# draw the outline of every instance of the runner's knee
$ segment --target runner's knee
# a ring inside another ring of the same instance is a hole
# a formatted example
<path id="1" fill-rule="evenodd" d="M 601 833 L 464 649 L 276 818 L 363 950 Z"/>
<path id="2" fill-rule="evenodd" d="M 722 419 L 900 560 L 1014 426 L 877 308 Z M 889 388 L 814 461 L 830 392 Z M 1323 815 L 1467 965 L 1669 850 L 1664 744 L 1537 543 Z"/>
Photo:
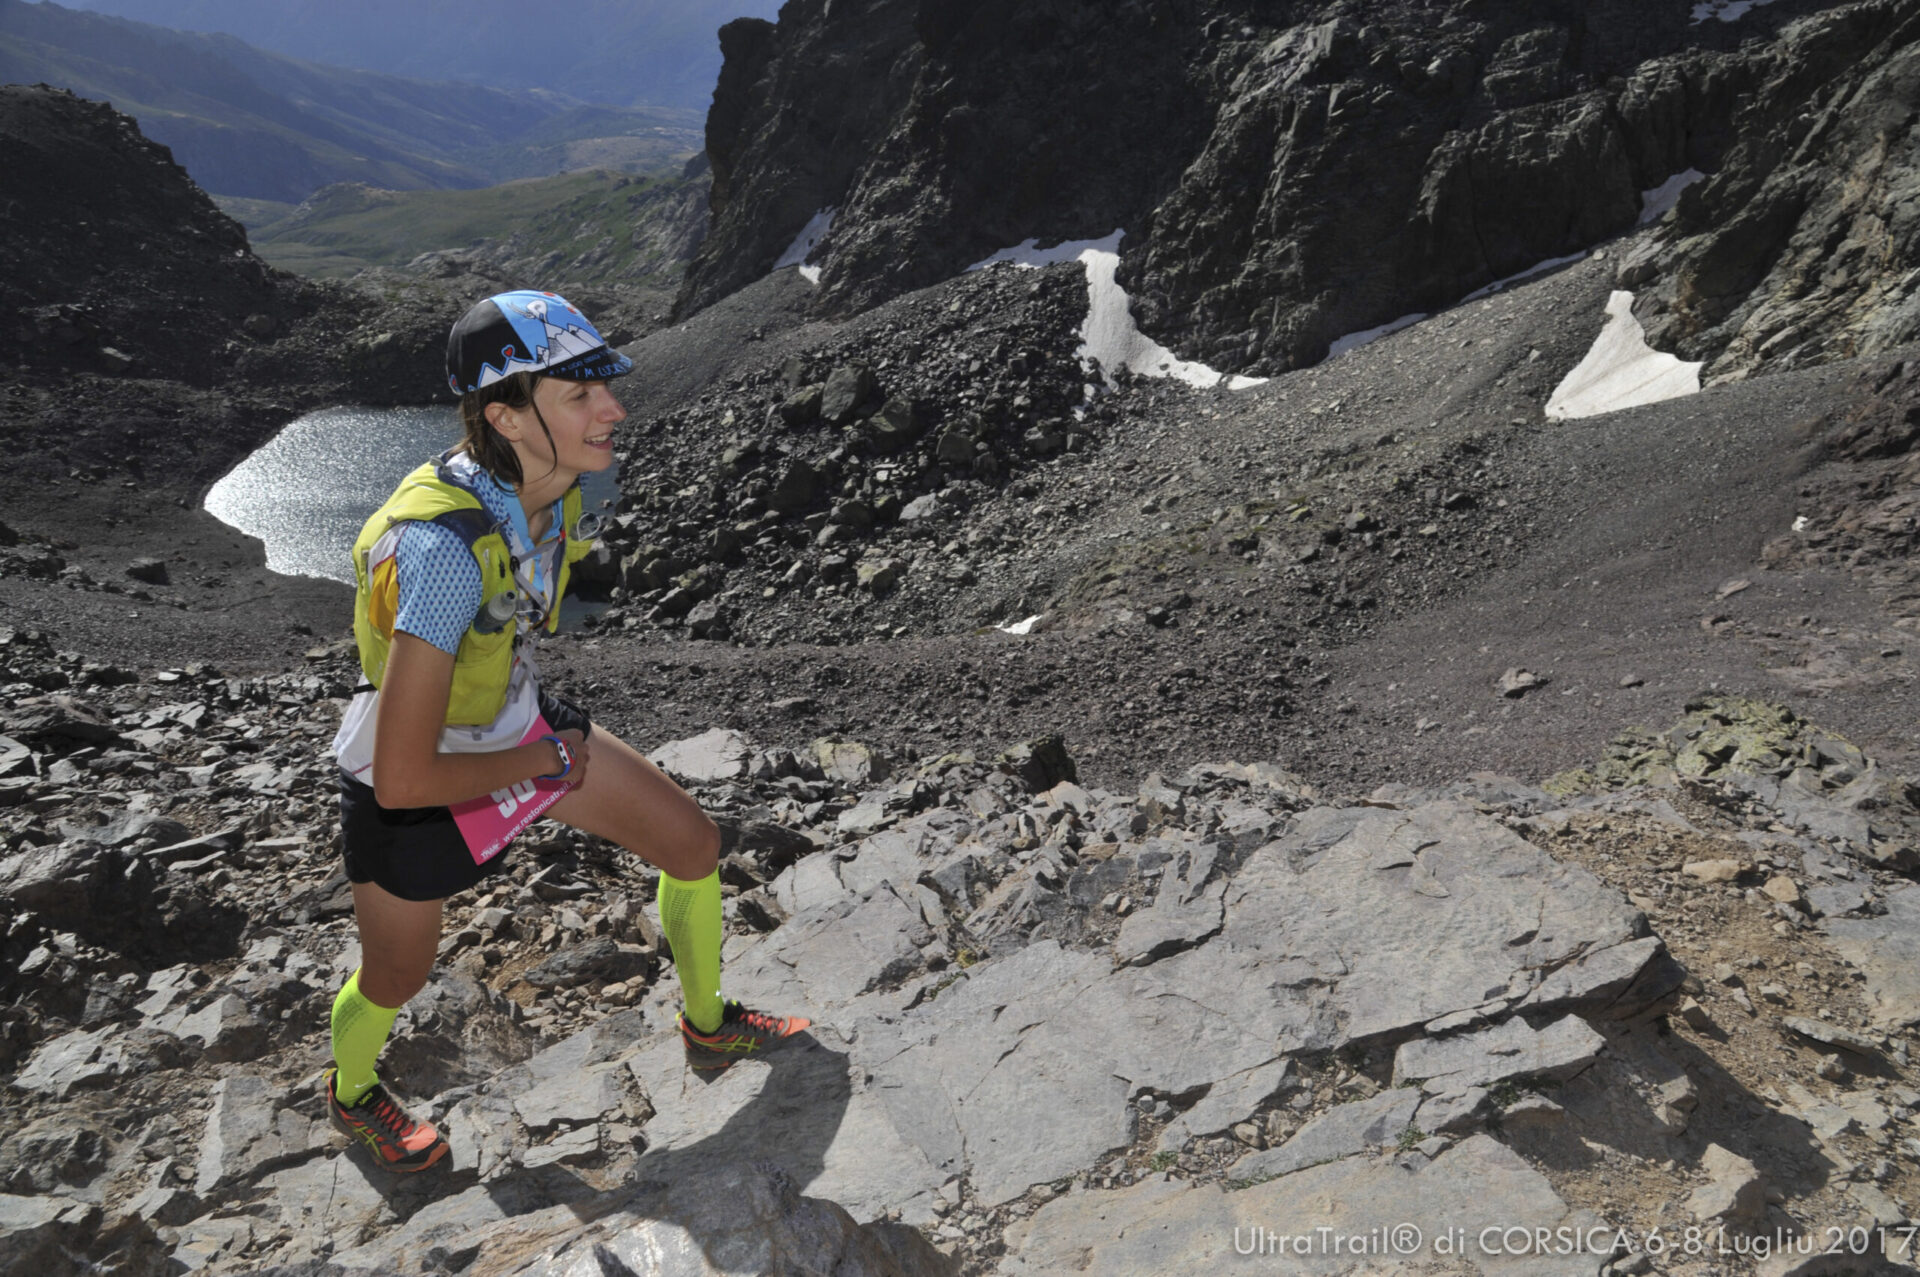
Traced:
<path id="1" fill-rule="evenodd" d="M 695 881 L 706 877 L 716 870 L 721 839 L 717 825 L 705 812 L 695 809 L 687 819 L 656 847 L 656 865 L 664 872 L 683 881 Z"/>
<path id="2" fill-rule="evenodd" d="M 360 993 L 377 1006 L 392 1008 L 401 1007 L 424 988 L 431 969 L 430 962 L 423 967 L 416 964 L 369 963 L 363 958 L 359 981 Z"/>

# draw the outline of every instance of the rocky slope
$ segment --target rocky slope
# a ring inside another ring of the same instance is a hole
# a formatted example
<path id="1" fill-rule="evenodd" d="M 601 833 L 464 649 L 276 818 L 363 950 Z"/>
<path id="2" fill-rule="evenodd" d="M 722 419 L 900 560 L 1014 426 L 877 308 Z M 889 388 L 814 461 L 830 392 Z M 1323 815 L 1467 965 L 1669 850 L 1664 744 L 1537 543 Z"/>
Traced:
<path id="1" fill-rule="evenodd" d="M 1500 1270 L 1481 1229 L 1576 1228 L 1589 1242 L 1537 1271 L 1716 1271 L 1765 1247 L 1842 1244 L 1865 1270 L 1900 1252 L 1915 1179 L 1920 1066 L 1911 1056 L 1920 792 L 1834 733 L 1756 701 L 1704 700 L 1665 732 L 1618 740 L 1591 767 L 1537 787 L 1505 779 L 1327 795 L 1273 764 L 1199 766 L 1120 793 L 1082 786 L 1057 738 L 988 758 L 956 753 L 915 766 L 844 738 L 769 750 L 721 729 L 655 751 L 723 824 L 731 992 L 814 1016 L 819 1027 L 779 1058 L 694 1086 L 672 1030 L 675 989 L 648 911 L 651 881 L 594 839 L 548 831 L 448 917 L 439 974 L 404 1013 L 386 1060 L 454 1139 L 447 1172 L 394 1183 L 326 1135 L 315 1087 L 327 1002 L 357 958 L 317 744 L 354 674 L 339 645 L 285 675 L 238 679 L 204 666 L 139 673 L 57 652 L 36 633 L 6 631 L 0 650 L 9 708 L 0 717 L 0 888 L 7 896 L 0 1255 L 44 1272 L 380 1272 L 1056 1272 L 1082 1253 L 1104 1274 L 1184 1271 L 1224 1252 L 1226 1234 L 1280 1218 L 1367 1233 L 1414 1221 L 1394 1253 L 1434 1263 L 1440 1235 L 1466 1228 L 1473 1271 Z"/>
<path id="2" fill-rule="evenodd" d="M 1903 3 L 1781 3 L 1727 8 L 1729 20 L 1690 18 L 1687 6 L 1535 6 L 1318 5 L 1285 9 L 1208 0 L 1122 4 L 814 3 L 788 4 L 777 26 L 743 19 L 722 34 L 727 58 L 707 132 L 715 171 L 714 230 L 680 300 L 688 314 L 764 272 L 817 209 L 840 210 L 820 249 L 822 313 L 844 315 L 937 280 L 1024 238 L 1078 239 L 1126 229 L 1124 273 L 1144 328 L 1183 353 L 1227 370 L 1268 373 L 1317 363 L 1335 339 L 1415 312 L 1430 313 L 1536 263 L 1580 252 L 1635 225 L 1645 193 L 1690 170 L 1714 176 L 1683 204 L 1669 243 L 1634 271 L 1636 285 L 1658 281 L 1657 331 L 1718 372 L 1755 371 L 1760 344 L 1803 361 L 1886 348 L 1914 337 L 1905 192 L 1913 180 L 1905 114 L 1915 18 Z"/>
<path id="3" fill-rule="evenodd" d="M 92 298 L 106 339 L 164 327 L 170 296 L 142 272 L 180 269 L 188 297 L 312 304 L 274 340 L 231 338 L 247 378 L 191 356 L 176 380 L 66 367 L 10 372 L 0 412 L 24 448 L 0 491 L 0 1258 L 39 1272 L 1005 1273 L 1198 1271 L 1297 1234 L 1368 1238 L 1366 1254 L 1287 1256 L 1309 1270 L 1727 1274 L 1902 1270 L 1920 1176 L 1915 1040 L 1920 810 L 1912 710 L 1917 388 L 1913 347 L 1847 358 L 1755 348 L 1757 376 L 1597 418 L 1548 418 L 1547 398 L 1593 342 L 1612 289 L 1676 278 L 1711 184 L 1695 184 L 1674 213 L 1560 270 L 1241 392 L 1103 371 L 1081 360 L 1089 275 L 1079 264 L 959 274 L 834 321 L 795 271 L 764 275 L 672 328 L 633 327 L 622 494 L 599 570 L 610 609 L 542 656 L 547 678 L 686 782 L 725 830 L 729 992 L 816 1018 L 796 1050 L 701 1086 L 684 1075 L 671 1034 L 672 961 L 647 917 L 652 875 L 597 840 L 542 826 L 485 887 L 451 903 L 435 982 L 405 1013 L 386 1067 L 454 1136 L 448 1173 L 393 1183 L 326 1132 L 316 1095 L 330 995 L 356 960 L 324 750 L 354 673 L 340 588 L 267 575 L 256 550 L 179 507 L 304 397 L 433 384 L 434 330 L 487 283 L 486 265 L 453 255 L 368 291 L 318 290 L 249 266 L 180 175 L 115 119 L 55 94 L 8 90 L 18 114 L 93 158 L 96 195 L 138 168 L 164 218 L 115 222 L 98 279 L 76 266 L 84 201 L 20 250 L 10 287 Z M 836 4 L 817 13 L 821 58 L 852 40 L 911 97 L 917 64 L 888 55 L 889 14 Z M 1901 82 L 1856 58 L 1857 91 L 1809 164 L 1905 118 L 1873 96 Z M 1904 206 L 1868 181 L 1819 217 L 1857 238 Z M 1870 4 L 1795 29 L 1803 33 L 1895 31 Z M 1568 1229 L 1569 1250 L 1515 1256 L 1516 1228 Z M 992 33 L 926 24 L 961 8 L 926 4 L 913 20 L 949 45 Z M 1799 273 L 1820 306 L 1837 305 L 1854 275 Z M 1193 8 L 1160 3 L 1117 25 L 1173 21 Z M 773 198 L 740 160 L 732 198 Z"/>

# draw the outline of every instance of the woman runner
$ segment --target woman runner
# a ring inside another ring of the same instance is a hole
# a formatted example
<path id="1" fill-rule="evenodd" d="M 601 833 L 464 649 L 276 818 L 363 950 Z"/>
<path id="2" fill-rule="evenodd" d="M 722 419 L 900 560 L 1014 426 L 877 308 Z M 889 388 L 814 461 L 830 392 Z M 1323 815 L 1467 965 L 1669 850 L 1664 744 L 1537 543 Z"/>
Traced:
<path id="1" fill-rule="evenodd" d="M 591 726 L 585 711 L 541 689 L 530 647 L 537 632 L 554 630 L 571 563 L 592 548 L 580 515 L 579 475 L 613 465 L 613 431 L 626 414 L 607 384 L 632 369 L 580 312 L 554 293 L 516 290 L 471 307 L 450 333 L 446 368 L 460 403 L 465 442 L 412 473 L 368 522 L 355 544 L 355 629 L 364 676 L 336 737 L 345 856 L 362 953 L 360 966 L 336 997 L 331 1018 L 333 1058 L 324 1082 L 330 1118 L 393 1171 L 420 1171 L 443 1158 L 448 1147 L 432 1124 L 412 1119 L 379 1079 L 374 1066 L 400 1007 L 425 985 L 438 948 L 444 900 L 503 868 L 506 843 L 539 813 L 618 844 L 659 868 L 658 907 L 684 1000 L 679 1025 L 690 1067 L 716 1070 L 808 1027 L 808 1020 L 757 1013 L 720 997 L 721 902 L 717 827 L 681 789 L 625 742 Z"/>

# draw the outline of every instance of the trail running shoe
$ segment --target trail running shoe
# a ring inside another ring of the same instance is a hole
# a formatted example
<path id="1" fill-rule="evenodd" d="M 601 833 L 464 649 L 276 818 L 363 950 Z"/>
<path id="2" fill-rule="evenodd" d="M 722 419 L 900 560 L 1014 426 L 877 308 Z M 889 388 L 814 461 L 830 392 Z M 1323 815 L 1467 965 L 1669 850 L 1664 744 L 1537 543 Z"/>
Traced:
<path id="1" fill-rule="evenodd" d="M 391 1171 L 406 1173 L 424 1170 L 442 1159 L 450 1148 L 432 1124 L 413 1120 L 382 1085 L 377 1084 L 352 1106 L 344 1106 L 334 1096 L 335 1070 L 329 1069 L 325 1076 L 326 1099 L 331 1121 L 337 1128 L 366 1144 L 379 1164 Z"/>
<path id="2" fill-rule="evenodd" d="M 728 1000 L 725 1005 L 723 1022 L 712 1034 L 702 1034 L 681 1014 L 678 1018 L 688 1065 L 697 1070 L 723 1070 L 739 1059 L 778 1046 L 781 1041 L 810 1027 L 810 1020 L 799 1017 L 779 1017 L 751 1010 L 736 1001 Z"/>

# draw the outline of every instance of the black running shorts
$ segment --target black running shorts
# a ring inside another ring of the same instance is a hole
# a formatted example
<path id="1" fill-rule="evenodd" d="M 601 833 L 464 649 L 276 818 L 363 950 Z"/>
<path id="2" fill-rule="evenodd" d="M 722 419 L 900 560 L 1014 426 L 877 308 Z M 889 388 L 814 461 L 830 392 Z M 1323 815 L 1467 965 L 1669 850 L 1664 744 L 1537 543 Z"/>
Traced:
<path id="1" fill-rule="evenodd" d="M 446 898 L 505 868 L 511 848 L 503 849 L 484 864 L 476 864 L 447 806 L 389 810 L 378 803 L 374 789 L 342 771 L 339 779 L 345 870 L 352 883 L 372 882 L 406 900 L 428 901 Z M 554 732 L 576 729 L 589 736 L 592 729 L 586 712 L 543 689 L 538 692 L 540 711 Z"/>

